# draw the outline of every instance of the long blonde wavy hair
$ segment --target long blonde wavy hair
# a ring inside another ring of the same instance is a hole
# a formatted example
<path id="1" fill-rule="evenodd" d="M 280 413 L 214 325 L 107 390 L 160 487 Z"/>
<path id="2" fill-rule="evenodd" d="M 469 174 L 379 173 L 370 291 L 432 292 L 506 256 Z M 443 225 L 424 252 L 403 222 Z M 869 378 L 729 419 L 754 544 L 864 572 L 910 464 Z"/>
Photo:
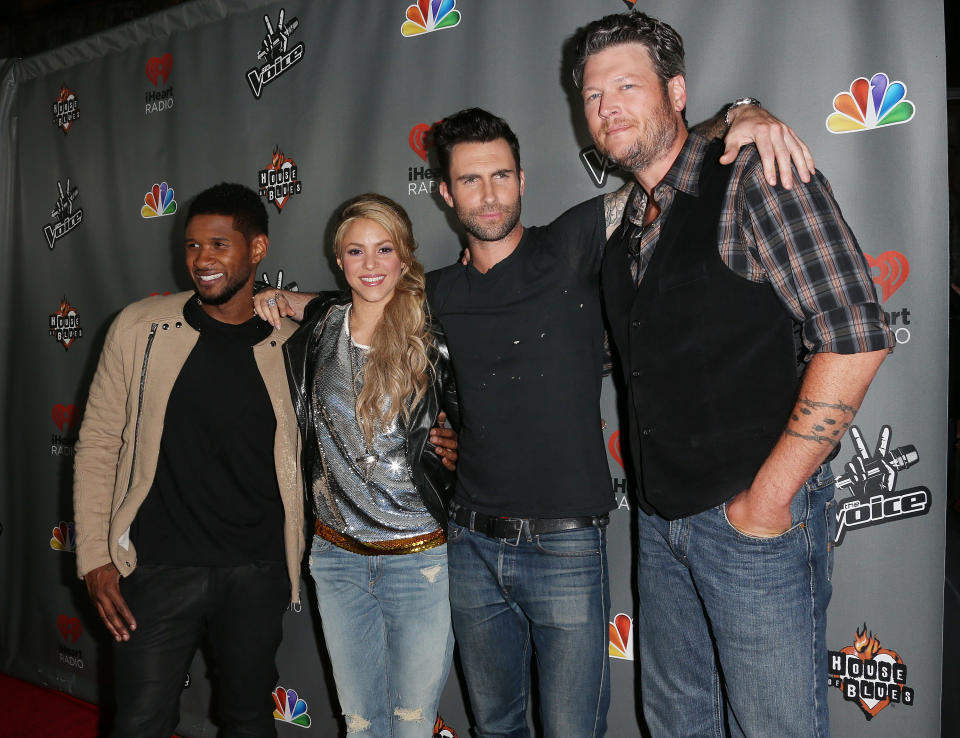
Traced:
<path id="1" fill-rule="evenodd" d="M 403 266 L 395 291 L 373 333 L 363 372 L 363 383 L 356 400 L 356 419 L 367 441 L 371 443 L 377 429 L 387 427 L 401 412 L 405 421 L 409 421 L 410 411 L 422 397 L 429 386 L 432 366 L 428 351 L 435 341 L 428 327 L 429 317 L 425 294 L 425 277 L 423 268 L 413 255 L 416 248 L 411 222 L 404 208 L 388 197 L 373 192 L 355 196 L 343 207 L 336 224 L 333 250 L 338 261 L 342 260 L 346 233 L 352 222 L 361 219 L 372 220 L 387 231 Z M 384 398 L 391 398 L 388 409 Z"/>

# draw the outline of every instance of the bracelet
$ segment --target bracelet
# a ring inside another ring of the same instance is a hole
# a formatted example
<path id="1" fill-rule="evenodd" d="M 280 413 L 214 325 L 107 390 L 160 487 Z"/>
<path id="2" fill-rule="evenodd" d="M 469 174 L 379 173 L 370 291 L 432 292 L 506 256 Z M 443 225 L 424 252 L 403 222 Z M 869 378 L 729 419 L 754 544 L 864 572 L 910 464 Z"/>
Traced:
<path id="1" fill-rule="evenodd" d="M 752 97 L 743 97 L 732 102 L 727 105 L 724 112 L 724 119 L 727 126 L 729 128 L 731 124 L 729 114 L 734 108 L 745 105 L 752 105 L 758 107 L 762 107 L 760 101 Z"/>

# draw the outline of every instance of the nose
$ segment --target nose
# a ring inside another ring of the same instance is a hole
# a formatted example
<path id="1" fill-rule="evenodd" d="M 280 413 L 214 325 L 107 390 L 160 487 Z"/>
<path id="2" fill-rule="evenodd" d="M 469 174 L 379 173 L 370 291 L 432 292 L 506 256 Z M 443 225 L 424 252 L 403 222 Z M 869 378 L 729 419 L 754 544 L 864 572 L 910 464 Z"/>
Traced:
<path id="1" fill-rule="evenodd" d="M 484 202 L 491 203 L 496 201 L 496 193 L 495 193 L 492 180 L 484 180 L 483 185 L 482 196 Z"/>
<path id="2" fill-rule="evenodd" d="M 206 246 L 201 245 L 198 252 L 195 263 L 199 267 L 204 267 L 214 263 L 215 259 L 212 250 Z"/>
<path id="3" fill-rule="evenodd" d="M 365 269 L 371 270 L 375 268 L 377 263 L 377 255 L 376 250 L 365 250 L 364 252 L 363 265 Z"/>
<path id="4" fill-rule="evenodd" d="M 601 118 L 609 118 L 619 114 L 619 106 L 615 95 L 611 92 L 604 92 L 601 96 L 598 108 L 598 113 Z"/>

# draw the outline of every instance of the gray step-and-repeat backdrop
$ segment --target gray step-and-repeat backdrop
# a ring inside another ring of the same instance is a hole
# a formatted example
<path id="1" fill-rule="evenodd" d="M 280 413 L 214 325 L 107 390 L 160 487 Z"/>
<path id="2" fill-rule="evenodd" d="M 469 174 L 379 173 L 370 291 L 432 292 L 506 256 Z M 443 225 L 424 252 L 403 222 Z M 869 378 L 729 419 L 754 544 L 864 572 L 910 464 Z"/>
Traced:
<path id="1" fill-rule="evenodd" d="M 238 181 L 260 190 L 271 214 L 271 250 L 264 269 L 270 281 L 316 289 L 335 286 L 327 250 L 330 218 L 338 204 L 359 191 L 379 191 L 399 200 L 410 212 L 428 269 L 455 260 L 463 238 L 440 200 L 424 133 L 435 120 L 466 106 L 482 106 L 507 117 L 519 135 L 527 180 L 524 221 L 535 225 L 622 181 L 593 151 L 563 62 L 565 42 L 577 27 L 600 15 L 627 9 L 621 0 L 437 0 L 319 1 L 198 0 L 37 57 L 0 64 L 0 237 L 1 331 L 7 351 L 0 365 L 5 441 L 1 450 L 5 485 L 0 510 L 0 669 L 96 702 L 109 702 L 110 669 L 106 634 L 76 577 L 71 496 L 72 455 L 88 385 L 109 321 L 123 305 L 144 297 L 190 286 L 181 266 L 184 206 L 192 195 L 217 181 Z M 935 736 L 939 732 L 945 491 L 947 231 L 943 9 L 938 0 L 717 0 L 650 0 L 644 9 L 676 26 L 687 42 L 690 121 L 705 119 L 725 102 L 750 94 L 791 124 L 812 147 L 874 269 L 877 288 L 899 346 L 882 368 L 840 453 L 834 594 L 829 621 L 832 723 L 835 736 Z M 603 397 L 610 465 L 619 504 L 610 529 L 612 701 L 610 736 L 640 735 L 633 640 L 632 521 L 635 510 L 623 476 L 612 384 Z M 309 605 L 286 616 L 275 714 L 281 736 L 335 735 L 339 712 L 314 613 Z M 209 667 L 199 654 L 182 697 L 184 736 L 211 736 Z M 469 733 L 462 686 L 454 673 L 440 707 L 461 738 Z"/>

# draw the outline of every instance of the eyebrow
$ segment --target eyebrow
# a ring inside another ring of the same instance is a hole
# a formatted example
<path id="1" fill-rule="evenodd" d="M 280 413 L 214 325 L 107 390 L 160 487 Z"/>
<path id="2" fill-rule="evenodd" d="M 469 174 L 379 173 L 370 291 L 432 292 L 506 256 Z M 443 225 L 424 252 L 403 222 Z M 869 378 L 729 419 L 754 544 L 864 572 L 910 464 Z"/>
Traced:
<path id="1" fill-rule="evenodd" d="M 346 242 L 343 247 L 345 249 L 352 247 L 358 247 L 362 248 L 365 244 L 358 242 Z M 385 239 L 375 243 L 371 245 L 378 247 L 385 244 L 394 245 L 392 239 Z"/>

